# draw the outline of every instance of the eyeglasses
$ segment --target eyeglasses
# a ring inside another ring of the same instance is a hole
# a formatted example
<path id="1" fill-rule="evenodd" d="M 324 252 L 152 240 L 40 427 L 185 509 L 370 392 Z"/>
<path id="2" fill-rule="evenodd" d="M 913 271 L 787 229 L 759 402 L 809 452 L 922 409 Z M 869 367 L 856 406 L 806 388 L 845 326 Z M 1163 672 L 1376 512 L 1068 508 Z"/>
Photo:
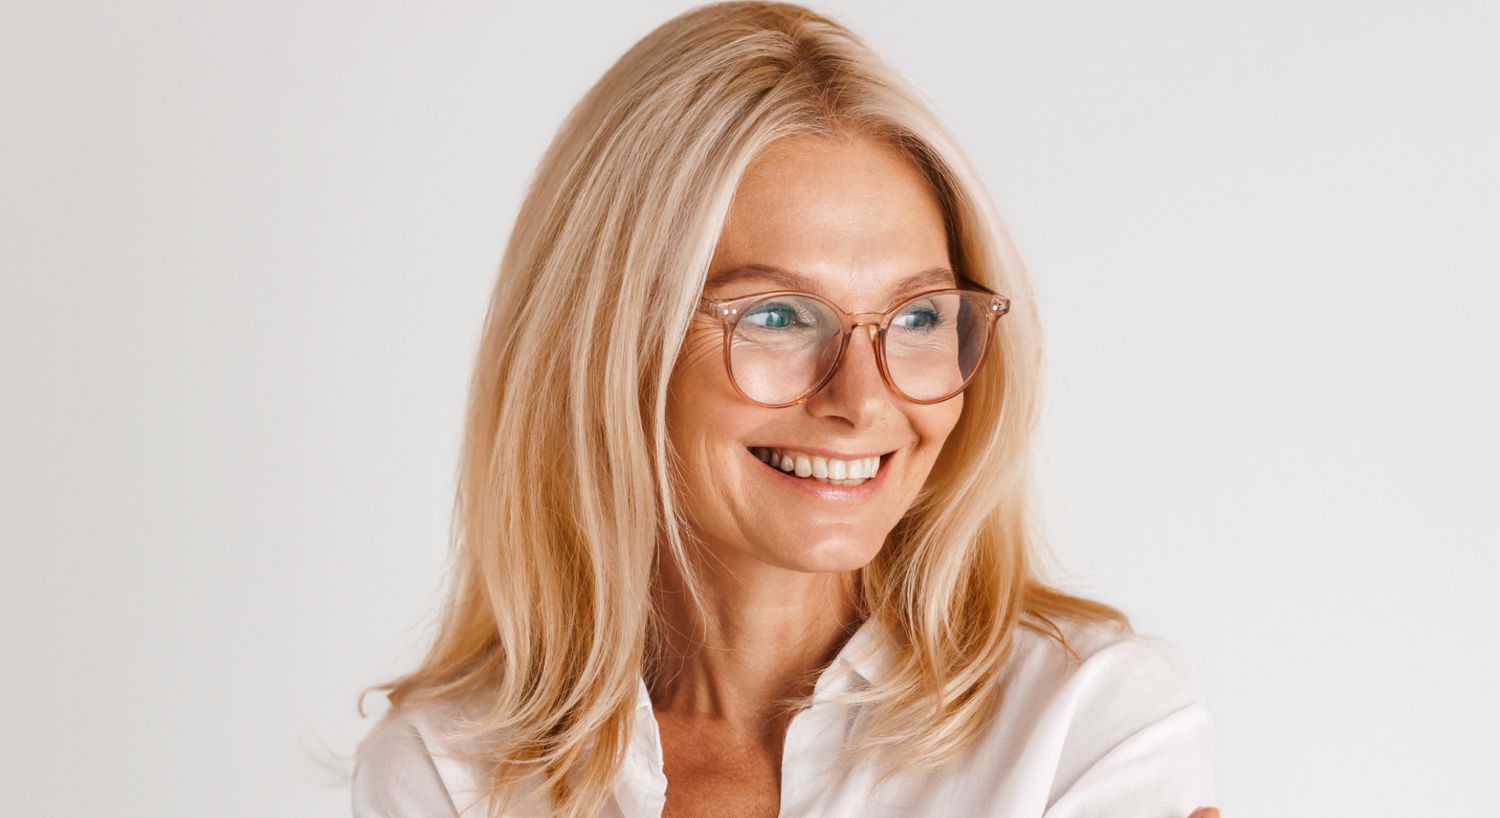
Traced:
<path id="1" fill-rule="evenodd" d="M 877 364 L 884 381 L 898 396 L 917 404 L 935 404 L 956 396 L 968 386 L 986 357 L 995 320 L 1009 311 L 1011 300 L 963 277 L 968 287 L 926 291 L 902 299 L 880 312 L 850 313 L 819 295 L 789 290 L 757 293 L 726 300 L 702 298 L 699 309 L 720 321 L 724 329 L 724 362 L 735 390 L 748 400 L 772 409 L 804 403 L 830 381 L 857 326 L 875 327 Z"/>

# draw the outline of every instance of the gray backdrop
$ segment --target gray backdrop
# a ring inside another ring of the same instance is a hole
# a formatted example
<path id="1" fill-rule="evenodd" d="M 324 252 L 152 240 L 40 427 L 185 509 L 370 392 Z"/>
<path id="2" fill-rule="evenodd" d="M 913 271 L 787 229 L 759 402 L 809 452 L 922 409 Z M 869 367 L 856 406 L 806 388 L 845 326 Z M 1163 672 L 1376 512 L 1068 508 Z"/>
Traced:
<path id="1" fill-rule="evenodd" d="M 7 721 L 5 813 L 32 816 L 347 815 L 347 794 L 317 759 L 349 752 L 369 725 L 353 715 L 358 690 L 410 667 L 425 643 L 440 583 L 462 401 L 488 289 L 526 181 L 565 111 L 628 45 L 688 3 L 266 2 L 12 3 L 0 28 L 0 372 L 0 523 Z M 1217 718 L 1220 803 L 1231 817 L 1494 815 L 1496 647 L 1497 491 L 1500 323 L 1496 5 L 1478 2 L 1101 2 L 836 2 L 814 6 L 851 24 L 925 92 L 979 164 L 1035 276 L 1051 346 L 1044 468 L 1059 560 L 1072 587 L 1125 607 L 1141 630 L 1177 641 L 1200 667 Z"/>

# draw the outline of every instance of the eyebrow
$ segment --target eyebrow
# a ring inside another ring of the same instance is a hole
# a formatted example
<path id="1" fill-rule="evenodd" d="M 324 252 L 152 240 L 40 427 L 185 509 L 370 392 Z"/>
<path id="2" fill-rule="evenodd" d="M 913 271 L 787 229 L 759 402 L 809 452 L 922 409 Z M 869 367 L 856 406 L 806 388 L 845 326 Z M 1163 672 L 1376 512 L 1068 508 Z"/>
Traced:
<path id="1" fill-rule="evenodd" d="M 803 274 L 767 264 L 753 263 L 734 267 L 712 275 L 706 283 L 706 287 L 721 286 L 743 281 L 754 280 L 770 282 L 787 289 L 821 293 L 822 289 L 817 281 Z M 935 267 L 911 275 L 897 281 L 890 290 L 890 295 L 916 289 L 935 286 L 942 287 L 954 287 L 958 285 L 957 275 L 948 267 Z"/>

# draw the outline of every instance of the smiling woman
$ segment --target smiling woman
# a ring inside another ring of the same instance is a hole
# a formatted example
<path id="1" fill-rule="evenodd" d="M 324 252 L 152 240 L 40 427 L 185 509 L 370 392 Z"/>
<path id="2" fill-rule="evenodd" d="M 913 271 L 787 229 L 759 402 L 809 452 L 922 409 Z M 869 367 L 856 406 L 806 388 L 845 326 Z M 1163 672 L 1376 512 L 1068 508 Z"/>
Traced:
<path id="1" fill-rule="evenodd" d="M 353 792 L 355 815 L 866 816 L 1184 816 L 1211 797 L 1211 723 L 1191 666 L 1165 642 L 1133 634 L 1118 610 L 1050 588 L 1035 571 L 1029 447 L 1038 409 L 1040 334 L 1027 276 L 972 168 L 914 91 L 843 27 L 796 5 L 731 2 L 692 10 L 652 32 L 620 59 L 572 112 L 543 160 L 502 262 L 475 368 L 455 510 L 454 573 L 438 636 L 420 668 L 384 686 L 392 707 L 361 745 Z"/>
<path id="2" fill-rule="evenodd" d="M 929 405 L 895 397 L 877 362 L 893 338 L 906 339 L 913 329 L 886 336 L 884 311 L 894 306 L 917 317 L 939 300 L 965 300 L 927 293 L 910 302 L 914 290 L 953 287 L 943 209 L 919 168 L 902 152 L 870 138 L 793 134 L 765 148 L 744 173 L 709 266 L 706 296 L 741 311 L 732 322 L 698 321 L 690 328 L 669 389 L 667 430 L 688 489 L 682 505 L 697 511 L 690 528 L 707 542 L 718 563 L 750 591 L 750 600 L 777 600 L 787 630 L 796 626 L 796 599 L 835 601 L 833 629 L 853 616 L 853 598 L 837 587 L 870 562 L 916 499 L 963 410 L 963 394 L 948 395 L 964 381 L 956 376 L 958 316 L 948 315 L 941 330 L 916 330 L 922 339 L 896 342 L 930 360 L 926 373 L 901 366 L 907 389 L 925 385 L 946 358 L 949 388 L 938 389 Z M 768 285 L 798 287 L 873 315 L 864 325 L 791 290 L 756 298 Z M 871 481 L 834 486 L 829 477 L 847 478 L 851 464 L 863 477 L 866 458 L 879 459 Z M 969 321 L 965 332 L 983 344 L 992 323 Z M 746 627 L 760 629 L 772 624 L 764 613 L 745 611 Z M 795 278 L 771 273 L 776 269 L 799 271 Z M 930 271 L 902 281 L 911 270 Z M 739 271 L 733 276 L 718 276 L 719 269 Z"/>

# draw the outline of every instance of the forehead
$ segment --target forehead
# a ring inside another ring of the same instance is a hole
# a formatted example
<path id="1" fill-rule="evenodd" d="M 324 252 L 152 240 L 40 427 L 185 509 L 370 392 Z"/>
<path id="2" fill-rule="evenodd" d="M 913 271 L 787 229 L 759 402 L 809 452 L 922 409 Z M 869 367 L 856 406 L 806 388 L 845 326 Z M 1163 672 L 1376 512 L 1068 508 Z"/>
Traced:
<path id="1" fill-rule="evenodd" d="M 743 175 L 718 242 L 709 275 L 709 290 L 729 288 L 745 293 L 766 289 L 800 289 L 838 298 L 870 302 L 901 288 L 947 286 L 952 283 L 943 210 L 928 180 L 906 153 L 874 140 L 851 141 L 799 136 L 780 139 L 760 154 Z"/>
<path id="2" fill-rule="evenodd" d="M 753 283 L 755 289 L 765 289 L 767 285 L 780 289 L 805 291 L 827 295 L 830 288 L 827 280 L 816 276 L 767 264 L 751 263 L 714 272 L 707 281 L 710 291 L 735 287 L 748 290 Z M 887 296 L 920 290 L 957 286 L 957 276 L 946 266 L 938 266 L 889 280 L 880 280 L 879 286 L 865 289 L 883 289 Z M 873 283 L 878 280 L 866 278 L 867 282 Z"/>

